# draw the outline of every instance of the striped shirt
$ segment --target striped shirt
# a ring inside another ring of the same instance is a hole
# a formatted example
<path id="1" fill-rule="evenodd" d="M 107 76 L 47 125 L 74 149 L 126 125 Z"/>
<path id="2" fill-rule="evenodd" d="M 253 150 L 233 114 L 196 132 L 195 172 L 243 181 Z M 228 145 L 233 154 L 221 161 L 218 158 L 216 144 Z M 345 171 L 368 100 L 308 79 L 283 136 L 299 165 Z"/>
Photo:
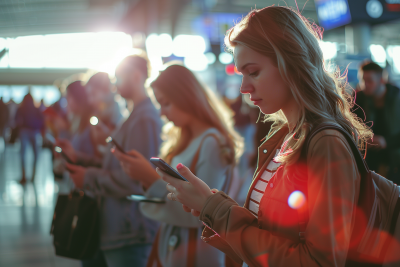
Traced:
<path id="1" fill-rule="evenodd" d="M 260 178 L 257 180 L 255 185 L 251 193 L 250 197 L 249 206 L 249 210 L 258 218 L 259 204 L 267 186 L 269 181 L 275 173 L 281 163 L 278 163 L 273 160 L 271 160 L 269 164 L 267 166 Z M 277 156 L 281 149 L 277 149 L 275 156 Z"/>

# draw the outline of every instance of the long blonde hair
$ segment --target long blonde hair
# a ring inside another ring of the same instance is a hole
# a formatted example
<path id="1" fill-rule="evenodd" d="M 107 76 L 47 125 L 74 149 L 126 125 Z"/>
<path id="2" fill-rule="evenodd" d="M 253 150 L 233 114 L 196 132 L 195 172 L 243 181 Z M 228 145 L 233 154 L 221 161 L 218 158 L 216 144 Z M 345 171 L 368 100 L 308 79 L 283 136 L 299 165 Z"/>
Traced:
<path id="1" fill-rule="evenodd" d="M 223 157 L 227 163 L 231 164 L 235 163 L 235 160 L 240 156 L 242 148 L 242 139 L 233 129 L 232 111 L 209 90 L 202 86 L 193 73 L 182 65 L 171 65 L 159 74 L 156 80 L 151 83 L 151 87 L 161 91 L 170 101 L 180 109 L 219 131 L 223 137 L 224 148 L 222 151 Z M 161 148 L 161 157 L 170 163 L 173 157 L 181 153 L 189 144 L 192 138 L 189 128 L 166 125 L 163 130 L 165 140 Z"/>
<path id="2" fill-rule="evenodd" d="M 270 58 L 278 68 L 281 76 L 290 88 L 293 96 L 300 108 L 300 115 L 295 128 L 296 138 L 291 138 L 288 144 L 292 152 L 282 154 L 276 159 L 289 165 L 297 161 L 306 136 L 312 126 L 320 122 L 332 122 L 337 123 L 356 138 L 359 148 L 363 149 L 366 140 L 372 137 L 372 132 L 350 110 L 353 105 L 353 99 L 346 91 L 347 84 L 345 75 L 341 76 L 339 69 L 333 74 L 327 72 L 324 67 L 323 54 L 319 45 L 318 41 L 322 39 L 322 32 L 319 27 L 311 23 L 298 12 L 288 7 L 272 6 L 257 10 L 253 10 L 229 31 L 225 38 L 225 45 L 232 51 L 236 45 L 240 44 Z M 277 130 L 287 123 L 286 118 L 281 110 L 273 114 L 266 115 L 266 121 L 274 121 L 273 130 Z"/>

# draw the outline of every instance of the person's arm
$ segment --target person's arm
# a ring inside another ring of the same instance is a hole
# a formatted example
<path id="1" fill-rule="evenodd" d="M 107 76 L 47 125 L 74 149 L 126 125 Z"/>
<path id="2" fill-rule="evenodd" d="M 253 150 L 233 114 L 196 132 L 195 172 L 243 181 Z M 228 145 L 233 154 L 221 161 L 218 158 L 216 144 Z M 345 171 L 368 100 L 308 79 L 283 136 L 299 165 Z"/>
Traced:
<path id="1" fill-rule="evenodd" d="M 308 180 L 308 198 L 309 220 L 306 230 L 304 244 L 286 238 L 277 236 L 266 230 L 259 229 L 257 218 L 246 209 L 239 206 L 224 193 L 220 192 L 210 196 L 200 214 L 200 218 L 222 238 L 226 241 L 239 257 L 251 266 L 303 266 L 344 266 L 347 254 L 352 228 L 352 221 L 359 185 L 359 175 L 356 164 L 351 151 L 339 133 L 330 135 L 317 135 L 311 143 L 308 158 L 309 175 Z"/>
<path id="2" fill-rule="evenodd" d="M 116 159 L 113 159 L 113 163 L 111 168 L 104 169 L 94 168 L 88 168 L 85 175 L 84 184 L 84 188 L 96 195 L 118 197 L 124 197 L 133 194 L 144 194 L 143 189 L 140 183 L 131 179 L 123 170 L 119 163 Z M 126 151 L 135 149 L 147 158 L 157 155 L 159 151 L 160 139 L 160 128 L 152 118 L 143 117 L 137 124 L 127 127 L 125 135 L 126 135 L 124 144 L 121 144 Z M 115 157 L 112 155 L 108 155 L 106 156 Z"/>
<path id="3" fill-rule="evenodd" d="M 168 193 L 166 186 L 166 182 L 160 179 L 153 183 L 146 192 L 146 196 L 150 198 L 153 197 L 166 199 L 166 203 L 164 204 L 141 203 L 140 207 L 143 214 L 147 217 L 151 219 L 182 227 L 199 227 L 203 225 L 197 217 L 192 216 L 192 214 L 185 212 L 182 208 L 182 204 L 165 198 Z M 221 189 L 225 181 L 225 176 L 227 169 L 227 165 L 223 163 L 223 160 L 221 156 L 221 150 L 215 138 L 209 136 L 204 141 L 200 153 L 198 162 L 196 166 L 196 173 L 198 177 L 202 177 L 203 181 L 208 184 L 212 188 Z"/>

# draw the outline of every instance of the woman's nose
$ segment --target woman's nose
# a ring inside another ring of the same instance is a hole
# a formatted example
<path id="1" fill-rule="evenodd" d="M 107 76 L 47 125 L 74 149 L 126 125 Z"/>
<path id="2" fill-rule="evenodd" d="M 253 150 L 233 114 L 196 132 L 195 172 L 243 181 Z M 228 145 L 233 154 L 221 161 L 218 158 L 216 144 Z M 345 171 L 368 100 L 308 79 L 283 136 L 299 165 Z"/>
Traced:
<path id="1" fill-rule="evenodd" d="M 241 93 L 244 94 L 252 93 L 254 90 L 254 88 L 252 84 L 248 82 L 243 78 L 240 90 Z"/>

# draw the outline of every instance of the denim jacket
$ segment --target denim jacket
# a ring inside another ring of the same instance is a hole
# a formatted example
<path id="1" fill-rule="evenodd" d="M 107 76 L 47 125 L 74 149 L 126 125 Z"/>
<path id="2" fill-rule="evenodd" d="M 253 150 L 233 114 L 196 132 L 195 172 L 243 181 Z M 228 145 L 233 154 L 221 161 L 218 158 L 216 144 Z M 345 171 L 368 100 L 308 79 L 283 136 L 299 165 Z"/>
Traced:
<path id="1" fill-rule="evenodd" d="M 90 194 L 100 199 L 101 227 L 101 250 L 112 249 L 134 244 L 151 244 L 158 228 L 158 223 L 143 216 L 139 210 L 139 203 L 128 200 L 125 197 L 132 194 L 144 194 L 141 184 L 131 179 L 122 169 L 119 162 L 110 151 L 111 147 L 110 144 L 102 162 L 102 168 L 88 168 L 84 179 L 84 188 Z M 134 149 L 141 153 L 144 157 L 148 158 L 158 155 L 161 142 L 160 136 L 162 124 L 158 112 L 152 104 L 150 99 L 146 99 L 134 107 L 133 111 L 129 117 L 112 135 L 113 139 L 115 140 L 127 151 Z"/>

